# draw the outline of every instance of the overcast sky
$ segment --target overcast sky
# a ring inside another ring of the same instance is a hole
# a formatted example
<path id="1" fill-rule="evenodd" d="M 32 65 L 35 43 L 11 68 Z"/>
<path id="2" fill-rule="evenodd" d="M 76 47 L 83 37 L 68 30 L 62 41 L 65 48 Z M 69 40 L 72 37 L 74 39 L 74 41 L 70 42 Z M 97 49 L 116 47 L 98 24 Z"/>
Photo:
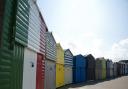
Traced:
<path id="1" fill-rule="evenodd" d="M 69 48 L 70 48 L 74 55 L 79 54 L 81 54 L 80 53 L 84 55 L 92 53 L 95 57 L 100 57 L 104 56 L 106 58 L 111 58 L 114 60 L 112 61 L 117 61 L 121 58 L 126 59 L 128 58 L 128 0 L 37 0 L 43 16 L 48 27 L 49 31 L 52 31 L 55 37 L 56 41 L 61 43 L 61 44 L 64 49 Z"/>

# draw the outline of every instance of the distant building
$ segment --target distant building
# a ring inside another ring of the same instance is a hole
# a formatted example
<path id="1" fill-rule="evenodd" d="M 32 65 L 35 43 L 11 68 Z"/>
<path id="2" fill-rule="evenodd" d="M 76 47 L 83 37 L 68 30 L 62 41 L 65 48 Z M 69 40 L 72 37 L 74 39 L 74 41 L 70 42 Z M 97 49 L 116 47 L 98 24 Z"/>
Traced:
<path id="1" fill-rule="evenodd" d="M 128 63 L 128 60 L 122 60 L 118 61 L 121 62 Z"/>

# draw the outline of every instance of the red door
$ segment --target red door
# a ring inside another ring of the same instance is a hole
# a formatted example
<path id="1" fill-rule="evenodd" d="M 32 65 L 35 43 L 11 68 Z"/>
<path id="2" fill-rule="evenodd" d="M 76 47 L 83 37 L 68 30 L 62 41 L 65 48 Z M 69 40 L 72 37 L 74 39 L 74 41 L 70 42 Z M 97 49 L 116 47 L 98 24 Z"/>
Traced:
<path id="1" fill-rule="evenodd" d="M 45 67 L 44 56 L 41 54 L 37 54 L 37 67 L 36 80 L 36 89 L 44 89 L 44 75 Z"/>

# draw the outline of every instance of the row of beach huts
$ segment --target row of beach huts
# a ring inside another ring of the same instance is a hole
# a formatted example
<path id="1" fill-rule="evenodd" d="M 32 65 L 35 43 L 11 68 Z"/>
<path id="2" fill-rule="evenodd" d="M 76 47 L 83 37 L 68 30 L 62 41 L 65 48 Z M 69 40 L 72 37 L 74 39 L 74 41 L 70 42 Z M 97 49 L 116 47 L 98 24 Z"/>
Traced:
<path id="1" fill-rule="evenodd" d="M 102 80 L 116 77 L 128 74 L 128 64 L 123 62 L 116 62 L 114 64 L 111 60 L 107 60 L 103 58 L 99 58 L 95 59 L 91 54 L 82 56 L 81 54 L 74 56 L 70 50 L 71 49 L 68 49 L 64 50 L 61 45 L 60 43 L 56 43 L 56 42 L 53 35 L 48 29 L 38 6 L 36 0 L 0 0 L 0 89 L 55 89 L 59 87 L 63 86 L 67 84 L 84 82 L 92 80 Z"/>

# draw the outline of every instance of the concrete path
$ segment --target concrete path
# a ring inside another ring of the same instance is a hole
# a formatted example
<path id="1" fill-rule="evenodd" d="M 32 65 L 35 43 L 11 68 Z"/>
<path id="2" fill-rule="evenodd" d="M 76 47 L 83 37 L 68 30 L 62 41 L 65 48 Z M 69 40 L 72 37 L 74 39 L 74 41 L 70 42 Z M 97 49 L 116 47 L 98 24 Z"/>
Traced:
<path id="1" fill-rule="evenodd" d="M 122 77 L 121 77 L 113 79 L 102 81 L 98 81 L 96 82 L 92 81 L 87 83 L 73 84 L 68 85 L 64 87 L 58 88 L 59 89 L 128 89 L 128 76 L 124 76 Z"/>

